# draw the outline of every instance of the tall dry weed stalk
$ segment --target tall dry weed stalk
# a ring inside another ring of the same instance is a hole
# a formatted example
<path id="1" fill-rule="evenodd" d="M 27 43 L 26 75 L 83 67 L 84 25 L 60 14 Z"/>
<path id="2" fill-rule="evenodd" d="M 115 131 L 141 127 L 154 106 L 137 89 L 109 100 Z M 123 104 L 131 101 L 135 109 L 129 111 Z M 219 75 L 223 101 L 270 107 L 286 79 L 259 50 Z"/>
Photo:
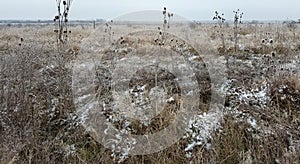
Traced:
<path id="1" fill-rule="evenodd" d="M 68 26 L 69 18 L 68 20 L 71 4 L 72 4 L 72 0 L 66 0 L 60 1 L 62 0 L 56 0 L 57 5 L 57 9 L 58 15 L 55 16 L 54 21 L 56 24 L 56 29 L 54 30 L 57 35 L 57 39 L 58 45 L 61 43 L 65 44 L 68 40 L 68 33 L 70 33 L 72 32 L 68 30 Z"/>
<path id="2" fill-rule="evenodd" d="M 115 22 L 112 20 L 110 21 L 105 23 L 105 31 L 104 31 L 107 35 L 109 43 L 112 44 L 113 42 L 113 36 L 114 34 L 112 24 Z"/>
<path id="3" fill-rule="evenodd" d="M 164 7 L 162 12 L 163 14 L 163 30 L 162 34 L 160 31 L 160 34 L 162 38 L 162 42 L 164 42 L 163 40 L 165 39 L 167 30 L 168 29 L 170 28 L 170 22 L 172 17 L 174 16 L 173 13 L 167 12 L 167 8 L 165 7 Z"/>
<path id="4" fill-rule="evenodd" d="M 244 13 L 240 11 L 240 9 L 235 10 L 237 11 L 233 11 L 234 15 L 234 49 L 236 53 L 238 49 L 238 35 L 241 29 L 240 25 L 242 24 L 242 20 L 243 16 Z"/>
<path id="5" fill-rule="evenodd" d="M 225 23 L 226 19 L 225 20 L 224 15 L 222 12 L 221 16 L 218 11 L 215 11 L 215 17 L 214 15 L 213 20 L 217 21 L 217 22 L 219 29 L 218 31 L 217 29 L 217 32 L 220 36 L 222 43 L 222 48 L 224 51 L 224 53 L 226 48 L 225 45 L 224 30 Z"/>

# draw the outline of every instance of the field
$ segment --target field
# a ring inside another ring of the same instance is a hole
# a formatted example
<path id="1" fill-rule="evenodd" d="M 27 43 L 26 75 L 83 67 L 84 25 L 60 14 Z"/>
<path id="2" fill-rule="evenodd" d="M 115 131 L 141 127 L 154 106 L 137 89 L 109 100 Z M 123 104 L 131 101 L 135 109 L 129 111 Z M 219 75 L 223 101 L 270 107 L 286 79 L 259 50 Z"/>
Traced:
<path id="1" fill-rule="evenodd" d="M 161 163 L 300 163 L 300 33 L 299 24 L 277 23 L 260 23 L 256 22 L 240 24 L 237 37 L 234 36 L 235 30 L 230 23 L 221 28 L 214 23 L 172 23 L 168 29 L 159 24 L 144 24 L 111 22 L 107 24 L 84 24 L 71 26 L 67 44 L 57 44 L 57 37 L 53 31 L 53 26 L 26 25 L 20 26 L 0 26 L 0 163 Z"/>

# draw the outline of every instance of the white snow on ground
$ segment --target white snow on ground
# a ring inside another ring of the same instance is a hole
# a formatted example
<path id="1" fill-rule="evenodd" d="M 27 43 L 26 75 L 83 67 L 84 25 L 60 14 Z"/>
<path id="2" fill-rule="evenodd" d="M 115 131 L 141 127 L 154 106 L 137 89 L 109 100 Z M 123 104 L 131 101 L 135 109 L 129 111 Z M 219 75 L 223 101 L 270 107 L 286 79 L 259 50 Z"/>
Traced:
<path id="1" fill-rule="evenodd" d="M 206 145 L 206 147 L 209 147 L 209 140 L 212 136 L 210 135 L 215 131 L 221 127 L 220 122 L 221 121 L 223 116 L 222 107 L 217 105 L 213 105 L 212 109 L 207 113 L 204 113 L 200 115 L 196 115 L 191 119 L 189 121 L 189 126 L 187 130 L 186 128 L 186 134 L 183 139 L 187 139 L 190 143 L 186 146 L 185 151 L 187 152 L 186 156 L 189 157 L 190 155 L 190 151 L 191 151 L 197 146 L 202 145 Z"/>
<path id="2" fill-rule="evenodd" d="M 186 129 L 186 133 L 183 139 L 187 139 L 188 143 L 185 148 L 187 158 L 191 158 L 193 150 L 198 146 L 204 146 L 209 149 L 211 144 L 209 143 L 213 133 L 221 129 L 220 123 L 224 115 L 223 110 L 223 106 L 214 104 L 207 113 L 203 113 L 198 115 L 193 116 L 192 119 L 188 120 L 188 128 Z M 231 109 L 235 111 L 237 115 L 239 110 L 233 107 L 239 104 L 247 104 L 245 105 L 253 104 L 260 108 L 265 107 L 270 99 L 268 95 L 269 89 L 269 84 L 266 82 L 251 88 L 241 87 L 235 87 L 233 84 L 237 81 L 233 80 L 227 80 L 221 86 L 218 92 L 226 93 L 230 96 L 233 96 L 234 104 Z M 117 134 L 111 142 L 112 156 L 116 161 L 121 162 L 125 160 L 129 155 L 131 150 L 136 143 L 134 140 L 123 138 L 123 134 L 129 134 L 131 129 L 129 129 L 130 123 L 129 121 Z M 166 98 L 166 96 L 161 94 L 164 91 L 152 89 L 150 95 L 164 99 L 161 103 L 174 101 L 174 97 Z M 89 110 L 95 106 L 94 103 L 79 107 L 84 111 L 82 114 L 81 121 L 84 123 Z M 258 128 L 257 121 L 252 117 L 248 115 L 243 118 L 246 119 L 247 123 L 254 129 Z M 143 104 L 141 97 L 144 97 L 142 92 L 139 94 L 134 94 L 136 102 L 133 104 Z M 81 104 L 89 99 L 90 95 L 83 95 L 77 99 L 77 103 Z M 123 119 L 115 116 L 109 116 L 110 121 L 119 121 Z M 106 129 L 103 134 L 110 134 L 110 129 Z M 145 86 L 140 86 L 142 87 L 138 87 L 139 90 L 145 90 Z M 146 125 L 148 123 L 143 123 Z"/>
<path id="3" fill-rule="evenodd" d="M 233 106 L 236 106 L 240 104 L 250 105 L 250 104 L 260 108 L 265 108 L 267 104 L 270 100 L 270 97 L 268 96 L 269 92 L 269 84 L 265 81 L 260 85 L 254 86 L 250 88 L 247 88 L 243 86 L 235 87 L 233 86 L 229 88 L 227 94 L 231 97 L 236 97 L 232 99 Z M 229 82 L 231 83 L 235 82 L 233 81 Z"/>
<path id="4" fill-rule="evenodd" d="M 247 119 L 247 123 L 249 123 L 252 127 L 252 128 L 256 129 L 257 125 L 256 120 L 253 118 L 251 117 Z"/>
<path id="5" fill-rule="evenodd" d="M 254 129 L 261 129 L 260 120 L 257 120 L 252 116 L 238 109 L 239 105 L 251 105 L 258 109 L 264 109 L 270 101 L 269 93 L 270 91 L 270 85 L 268 82 L 264 81 L 259 84 L 254 84 L 251 86 L 247 86 L 239 85 L 237 80 L 232 79 L 223 81 L 217 78 L 211 80 L 220 81 L 222 82 L 216 84 L 221 87 L 217 90 L 219 94 L 226 93 L 229 98 L 231 105 L 225 109 L 222 105 L 214 104 L 207 113 L 204 113 L 193 116 L 190 120 L 187 120 L 189 125 L 183 138 L 189 142 L 185 145 L 186 157 L 191 158 L 196 147 L 200 146 L 204 146 L 209 149 L 211 145 L 209 143 L 213 133 L 221 129 L 221 125 L 220 123 L 224 115 L 232 114 L 240 118 L 240 121 L 245 121 Z M 112 152 L 112 156 L 115 160 L 120 162 L 125 160 L 128 157 L 131 150 L 135 144 L 134 140 L 127 139 L 122 137 L 122 134 L 126 134 L 130 133 L 130 122 L 127 122 L 122 128 L 116 136 L 115 136 L 111 146 Z M 138 86 L 137 89 L 142 92 L 137 93 L 133 93 L 133 90 L 128 90 L 127 93 L 132 93 L 135 101 L 132 105 L 136 105 L 140 107 L 141 114 L 143 114 L 143 109 L 149 105 L 144 103 L 149 101 L 149 99 L 144 99 L 146 93 L 144 93 L 146 86 Z M 160 103 L 171 102 L 175 101 L 174 97 L 167 97 L 161 88 L 153 88 L 149 94 L 154 98 L 158 98 L 163 101 L 158 102 Z M 109 116 L 110 121 L 122 121 L 123 118 L 115 116 Z M 253 69 L 253 64 L 251 60 L 243 63 L 248 67 Z M 78 102 L 85 101 L 90 95 L 79 97 Z M 106 129 L 103 134 L 110 134 L 110 129 Z M 285 85 L 279 88 L 279 92 L 283 92 Z M 217 68 L 216 70 L 210 71 L 216 74 L 220 72 Z M 147 118 L 142 118 L 145 120 L 142 124 L 147 125 Z M 87 105 L 81 107 L 88 109 L 92 107 Z M 263 129 L 266 134 L 269 129 Z M 193 60 L 197 58 L 192 57 L 188 60 Z M 81 120 L 85 120 L 84 114 Z M 289 66 L 287 67 L 293 67 L 293 64 Z M 271 128 L 270 133 L 273 132 Z"/>
<path id="6" fill-rule="evenodd" d="M 66 145 L 63 147 L 65 155 L 66 156 L 72 155 L 76 154 L 76 149 L 74 144 L 70 145 Z"/>

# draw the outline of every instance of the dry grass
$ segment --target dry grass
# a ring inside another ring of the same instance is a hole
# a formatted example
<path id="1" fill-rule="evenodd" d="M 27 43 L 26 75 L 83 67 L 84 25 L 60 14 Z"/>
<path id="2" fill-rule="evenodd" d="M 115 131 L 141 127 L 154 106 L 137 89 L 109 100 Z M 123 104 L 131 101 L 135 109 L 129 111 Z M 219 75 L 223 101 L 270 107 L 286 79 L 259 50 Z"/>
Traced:
<path id="1" fill-rule="evenodd" d="M 263 84 L 256 82 L 264 79 L 270 85 L 268 95 L 270 99 L 263 108 L 255 106 L 258 104 L 246 104 L 239 101 L 238 95 L 227 96 L 224 110 L 226 114 L 220 124 L 220 128 L 213 132 L 206 143 L 195 147 L 191 152 L 191 157 L 187 158 L 185 149 L 189 139 L 182 139 L 177 143 L 166 149 L 154 154 L 139 156 L 129 156 L 122 163 L 187 163 L 191 162 L 196 163 L 300 163 L 300 137 L 299 129 L 300 125 L 300 98 L 299 65 L 297 60 L 299 56 L 300 44 L 286 26 L 279 24 L 249 25 L 243 24 L 239 37 L 239 50 L 235 53 L 232 28 L 224 27 L 226 49 L 221 49 L 222 44 L 214 32 L 212 25 L 208 24 L 198 24 L 192 27 L 192 35 L 183 32 L 189 25 L 170 26 L 169 32 L 180 36 L 198 50 L 200 54 L 217 54 L 226 56 L 228 65 L 228 78 L 237 80 L 236 86 L 237 90 L 253 90 Z M 115 163 L 110 149 L 106 149 L 91 137 L 80 124 L 80 118 L 78 118 L 73 100 L 72 83 L 72 64 L 78 55 L 84 55 L 82 49 L 88 49 L 92 47 L 95 52 L 104 52 L 106 56 L 105 60 L 109 62 L 116 53 L 109 50 L 102 51 L 108 40 L 105 33 L 105 25 L 101 25 L 96 33 L 91 33 L 91 29 L 78 26 L 72 28 L 72 35 L 67 50 L 57 55 L 55 37 L 52 27 L 45 27 L 38 29 L 34 27 L 10 28 L 0 27 L 0 159 L 0 163 Z M 121 40 L 124 47 L 131 45 L 133 50 L 135 41 L 142 45 L 156 44 L 145 40 L 150 36 L 134 40 L 134 35 L 128 37 L 122 36 L 127 32 L 138 29 L 157 29 L 156 25 L 145 26 L 141 25 L 113 25 L 114 35 L 111 39 L 118 44 Z M 150 127 L 148 131 L 153 132 L 164 127 L 172 118 L 168 112 L 173 112 L 178 103 L 168 105 L 164 111 Z M 272 72 L 273 65 L 293 64 L 294 61 L 296 66 L 282 71 Z M 199 108 L 199 113 L 208 112 L 206 109 L 210 100 L 207 92 L 202 92 L 206 96 Z M 139 121 L 131 125 L 137 134 L 143 134 L 145 129 Z M 130 49 L 118 52 L 120 58 L 124 57 Z M 263 39 L 268 40 L 272 39 L 274 43 L 262 43 Z M 251 117 L 255 120 L 257 125 L 251 125 Z M 299 28 L 295 36 L 299 38 Z M 199 81 L 206 76 L 198 76 Z M 148 80 L 143 83 L 152 84 Z M 250 60 L 253 66 L 248 66 Z M 121 127 L 122 123 L 115 124 Z M 87 44 L 81 48 L 82 43 Z M 87 41 L 81 42 L 88 37 Z"/>

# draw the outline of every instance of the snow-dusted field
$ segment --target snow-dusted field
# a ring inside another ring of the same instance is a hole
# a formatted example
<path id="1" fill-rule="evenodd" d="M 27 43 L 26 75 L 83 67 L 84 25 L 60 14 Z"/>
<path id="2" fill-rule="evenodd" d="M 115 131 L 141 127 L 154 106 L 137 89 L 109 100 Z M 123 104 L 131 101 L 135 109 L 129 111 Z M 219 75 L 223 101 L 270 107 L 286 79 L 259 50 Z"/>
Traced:
<path id="1" fill-rule="evenodd" d="M 36 28 L 30 27 L 0 27 L 0 142 L 0 163 L 6 163 L 11 161 L 28 162 L 37 162 L 45 160 L 49 162 L 80 163 L 110 163 L 114 162 L 135 163 L 163 163 L 167 160 L 184 163 L 237 163 L 260 163 L 264 162 L 281 163 L 298 163 L 300 147 L 300 52 L 299 30 L 295 36 L 285 25 L 279 24 L 260 25 L 244 24 L 240 32 L 238 49 L 235 53 L 231 26 L 223 28 L 226 48 L 221 50 L 221 40 L 215 26 L 211 24 L 174 24 L 167 30 L 158 29 L 158 25 L 114 24 L 108 30 L 106 25 L 99 25 L 94 30 L 90 25 L 74 26 L 69 42 L 61 51 L 57 50 L 54 34 L 51 27 Z"/>

